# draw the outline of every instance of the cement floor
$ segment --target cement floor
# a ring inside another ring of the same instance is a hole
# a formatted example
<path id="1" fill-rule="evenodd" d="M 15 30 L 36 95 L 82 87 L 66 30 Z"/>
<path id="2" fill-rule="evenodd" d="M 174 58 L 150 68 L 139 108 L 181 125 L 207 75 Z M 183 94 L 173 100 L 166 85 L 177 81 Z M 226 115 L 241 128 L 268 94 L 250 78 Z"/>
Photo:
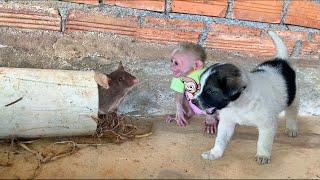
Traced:
<path id="1" fill-rule="evenodd" d="M 119 145 L 115 144 L 107 144 L 103 146 L 85 148 L 70 156 L 45 164 L 38 172 L 37 178 L 123 178 L 127 179 L 134 178 L 222 178 L 298 178 L 320 178 L 320 117 L 300 117 L 300 135 L 296 138 L 289 138 L 283 133 L 284 129 L 284 121 L 280 119 L 278 131 L 273 147 L 273 151 L 271 164 L 261 166 L 255 162 L 254 158 L 256 151 L 257 130 L 255 128 L 242 126 L 237 128 L 235 134 L 224 155 L 221 159 L 213 161 L 203 160 L 200 155 L 202 152 L 209 149 L 213 144 L 214 138 L 203 134 L 202 130 L 201 119 L 195 119 L 186 127 L 178 127 L 175 123 L 168 124 L 164 123 L 163 118 L 159 117 L 151 120 L 154 122 L 153 133 L 151 136 L 123 143 Z M 0 178 L 28 178 L 32 177 L 37 164 L 32 154 L 26 151 L 19 149 L 20 153 L 15 155 L 10 167 L 0 166 Z M 0 144 L 0 149 L 3 149 L 9 145 Z M 43 143 L 39 141 L 35 143 Z"/>

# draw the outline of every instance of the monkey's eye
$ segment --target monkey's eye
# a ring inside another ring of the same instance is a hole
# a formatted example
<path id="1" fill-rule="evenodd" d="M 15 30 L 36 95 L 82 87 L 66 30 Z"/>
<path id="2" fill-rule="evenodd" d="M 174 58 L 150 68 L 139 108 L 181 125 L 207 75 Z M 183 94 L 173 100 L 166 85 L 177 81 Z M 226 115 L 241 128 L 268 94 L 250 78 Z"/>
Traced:
<path id="1" fill-rule="evenodd" d="M 119 82 L 123 80 L 123 78 L 121 76 L 118 80 Z"/>

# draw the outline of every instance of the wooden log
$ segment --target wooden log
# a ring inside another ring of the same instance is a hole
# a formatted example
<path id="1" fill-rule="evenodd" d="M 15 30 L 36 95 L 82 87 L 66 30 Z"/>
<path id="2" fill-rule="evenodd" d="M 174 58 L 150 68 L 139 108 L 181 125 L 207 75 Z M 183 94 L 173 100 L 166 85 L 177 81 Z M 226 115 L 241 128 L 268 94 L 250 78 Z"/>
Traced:
<path id="1" fill-rule="evenodd" d="M 94 78 L 94 72 L 57 70 L 41 69 L 9 68 L 1 67 L 0 72 L 0 139 L 4 139 L 13 137 L 28 138 L 48 137 L 59 136 L 70 136 L 89 135 L 95 132 L 97 126 L 94 120 L 90 116 L 97 116 L 98 112 L 98 88 Z"/>

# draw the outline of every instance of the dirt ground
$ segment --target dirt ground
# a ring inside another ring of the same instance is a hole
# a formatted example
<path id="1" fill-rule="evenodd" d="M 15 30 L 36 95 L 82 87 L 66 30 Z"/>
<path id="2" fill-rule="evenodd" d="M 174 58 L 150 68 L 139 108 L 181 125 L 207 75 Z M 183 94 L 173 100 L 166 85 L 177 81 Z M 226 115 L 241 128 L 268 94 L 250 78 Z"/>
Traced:
<path id="1" fill-rule="evenodd" d="M 256 150 L 257 130 L 251 127 L 239 126 L 223 157 L 219 160 L 211 161 L 202 159 L 200 155 L 203 151 L 207 150 L 212 146 L 214 138 L 204 134 L 202 131 L 201 119 L 195 119 L 186 127 L 178 127 L 175 123 L 165 124 L 162 117 L 152 118 L 154 125 L 152 135 L 144 138 L 137 139 L 120 144 L 106 144 L 102 146 L 94 147 L 88 147 L 80 150 L 74 154 L 43 165 L 38 171 L 36 178 L 133 178 L 247 178 L 309 178 L 320 179 L 320 117 L 300 117 L 300 135 L 296 138 L 289 138 L 283 133 L 284 129 L 284 121 L 280 119 L 278 131 L 273 147 L 272 162 L 268 165 L 259 165 L 255 162 L 254 158 Z M 21 148 L 17 148 L 14 155 L 10 160 L 12 164 L 10 167 L 0 166 L 0 178 L 32 178 L 37 164 L 33 154 L 26 151 Z M 9 145 L 4 143 L 0 144 L 1 153 L 5 153 L 4 149 L 8 149 Z M 46 142 L 42 140 L 33 143 L 38 146 L 46 146 Z"/>

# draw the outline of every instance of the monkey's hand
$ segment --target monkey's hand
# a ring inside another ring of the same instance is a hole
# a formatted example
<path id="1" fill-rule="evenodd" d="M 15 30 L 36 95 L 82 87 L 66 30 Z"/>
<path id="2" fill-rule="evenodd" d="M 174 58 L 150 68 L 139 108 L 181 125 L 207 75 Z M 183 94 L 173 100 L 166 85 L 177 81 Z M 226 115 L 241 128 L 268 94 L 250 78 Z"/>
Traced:
<path id="1" fill-rule="evenodd" d="M 184 108 L 179 109 L 181 108 L 177 109 L 177 110 L 176 114 L 172 114 L 167 116 L 165 120 L 167 122 L 165 123 L 170 123 L 175 120 L 176 120 L 177 124 L 180 126 L 184 126 L 188 124 L 187 118 L 183 109 Z"/>
<path id="2" fill-rule="evenodd" d="M 188 123 L 188 116 L 187 118 L 186 113 L 183 107 L 182 106 L 178 107 L 180 106 L 177 107 L 176 118 L 175 116 L 176 121 L 179 126 L 186 126 Z"/>
<path id="3" fill-rule="evenodd" d="M 175 120 L 176 115 L 175 114 L 171 114 L 167 116 L 166 117 L 165 119 L 166 123 L 170 123 Z"/>
<path id="4" fill-rule="evenodd" d="M 176 93 L 175 96 L 176 110 L 176 114 L 174 115 L 168 115 L 166 118 L 166 122 L 169 123 L 173 121 L 173 120 L 177 120 L 176 121 L 179 126 L 184 126 L 188 124 L 188 120 L 194 115 L 194 112 L 190 109 L 188 101 L 186 99 L 185 95 L 182 93 Z"/>
<path id="5" fill-rule="evenodd" d="M 217 132 L 218 125 L 219 121 L 219 118 L 218 113 L 213 114 L 215 115 L 207 115 L 205 120 L 204 123 L 204 131 L 209 134 L 216 134 Z"/>

